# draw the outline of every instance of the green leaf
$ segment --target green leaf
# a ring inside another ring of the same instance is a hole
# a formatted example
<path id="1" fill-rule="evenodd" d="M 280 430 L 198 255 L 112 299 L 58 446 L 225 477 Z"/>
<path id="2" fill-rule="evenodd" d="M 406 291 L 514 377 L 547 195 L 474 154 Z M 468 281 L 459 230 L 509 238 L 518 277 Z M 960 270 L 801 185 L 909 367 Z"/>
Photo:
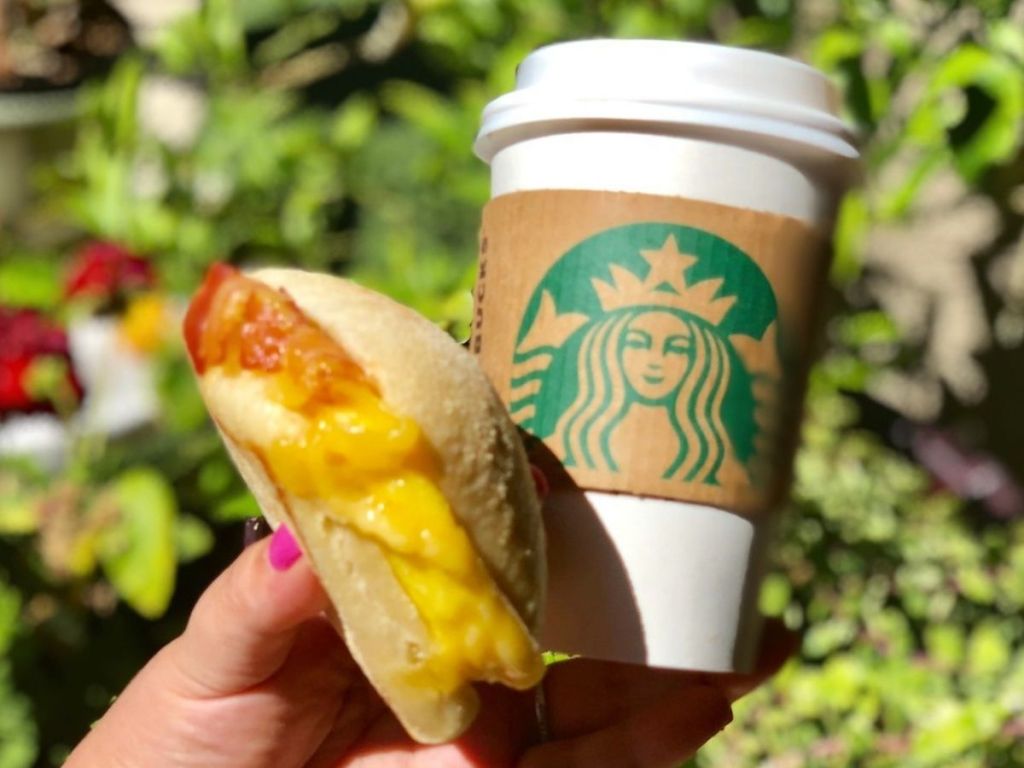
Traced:
<path id="1" fill-rule="evenodd" d="M 96 568 L 100 554 L 99 550 L 104 532 L 103 527 L 89 526 L 76 533 L 69 545 L 63 566 L 69 575 L 78 578 L 85 578 L 91 575 Z M 99 509 L 102 505 L 92 507 L 92 511 Z"/>
<path id="2" fill-rule="evenodd" d="M 955 625 L 934 625 L 926 628 L 924 640 L 928 655 L 937 663 L 947 670 L 954 670 L 959 668 L 963 661 L 966 643 L 963 628 Z"/>
<path id="3" fill-rule="evenodd" d="M 96 105 L 98 109 L 99 124 L 111 145 L 125 151 L 134 146 L 138 137 L 138 96 L 144 72 L 143 61 L 137 56 L 131 55 L 120 59 L 111 74 L 96 95 Z"/>
<path id="4" fill-rule="evenodd" d="M 158 471 L 146 468 L 136 468 L 127 471 L 114 481 L 109 490 L 108 500 L 116 507 L 117 522 L 101 534 L 100 557 L 105 573 L 121 597 L 139 613 L 148 618 L 158 618 L 166 610 L 174 589 L 176 564 L 175 553 L 175 522 L 177 515 L 176 503 L 171 489 Z"/>
<path id="5" fill-rule="evenodd" d="M 849 654 L 842 654 L 827 660 L 821 670 L 823 688 L 832 692 L 830 705 L 838 709 L 848 709 L 852 707 L 863 693 L 863 687 L 870 674 L 870 669 L 860 660 Z"/>
<path id="6" fill-rule="evenodd" d="M 773 19 L 779 19 L 785 17 L 792 12 L 792 0 L 757 0 L 757 5 L 760 11 L 766 16 Z"/>
<path id="7" fill-rule="evenodd" d="M 211 514 L 215 521 L 224 523 L 242 520 L 261 515 L 261 511 L 253 496 L 247 492 L 242 492 L 227 499 L 216 506 Z"/>
<path id="8" fill-rule="evenodd" d="M 200 558 L 206 554 L 212 549 L 215 539 L 212 531 L 208 525 L 197 517 L 189 515 L 180 515 L 177 520 L 175 528 L 175 547 L 177 558 L 180 563 L 188 563 Z"/>
<path id="9" fill-rule="evenodd" d="M 833 72 L 837 69 L 839 64 L 853 58 L 858 58 L 862 53 L 866 42 L 863 36 L 852 29 L 845 27 L 836 27 L 823 32 L 815 42 L 811 56 L 811 60 L 814 66 L 827 72 Z"/>
<path id="10" fill-rule="evenodd" d="M 870 364 L 856 356 L 834 353 L 823 359 L 816 368 L 816 375 L 828 381 L 829 385 L 838 389 L 845 389 L 851 391 L 863 391 L 874 372 L 874 368 Z"/>
<path id="11" fill-rule="evenodd" d="M 377 124 L 378 114 L 375 102 L 367 96 L 356 94 L 349 97 L 338 111 L 330 127 L 330 133 L 331 141 L 342 150 L 355 150 L 364 144 Z"/>
<path id="12" fill-rule="evenodd" d="M 992 604 L 995 600 L 997 591 L 994 575 L 977 566 L 965 564 L 957 570 L 956 577 L 961 594 L 973 602 L 985 605 Z"/>
<path id="13" fill-rule="evenodd" d="M 891 55 L 897 58 L 907 57 L 913 52 L 914 48 L 915 33 L 911 25 L 904 19 L 895 16 L 886 19 L 880 24 L 877 30 L 877 38 Z"/>
<path id="14" fill-rule="evenodd" d="M 6 462 L 0 468 L 0 535 L 21 535 L 34 532 L 39 527 L 39 511 L 38 507 L 40 492 L 47 480 L 44 473 L 27 460 L 22 461 Z"/>
<path id="15" fill-rule="evenodd" d="M 20 595 L 14 588 L 7 585 L 4 581 L 0 579 L 0 659 L 7 653 L 19 625 L 19 619 L 21 608 L 21 600 Z"/>
<path id="16" fill-rule="evenodd" d="M 466 138 L 457 110 L 457 106 L 441 95 L 421 85 L 407 81 L 394 81 L 387 84 L 381 92 L 381 97 L 385 106 L 411 124 L 417 127 L 444 147 L 455 148 L 462 148 L 462 140 Z"/>
<path id="17" fill-rule="evenodd" d="M 1004 627 L 993 621 L 989 621 L 979 625 L 971 634 L 968 644 L 966 668 L 969 673 L 975 675 L 986 675 L 995 674 L 1003 671 L 1009 662 L 1011 655 L 1011 645 Z"/>
<path id="18" fill-rule="evenodd" d="M 964 175 L 971 180 L 989 166 L 1001 163 L 1013 157 L 1019 147 L 1024 117 L 1024 71 L 1020 64 L 992 54 L 980 55 L 978 50 L 966 48 L 946 62 L 946 71 L 941 73 L 938 80 L 941 84 L 953 84 L 968 88 L 968 111 L 962 123 L 952 128 L 950 136 L 954 147 L 957 164 Z M 971 97 L 976 93 L 980 95 L 982 115 L 978 118 Z M 990 107 L 985 101 L 995 101 Z M 962 128 L 963 138 L 959 136 Z"/>
<path id="19" fill-rule="evenodd" d="M 899 341 L 900 333 L 895 323 L 886 313 L 876 310 L 871 310 L 853 314 L 843 318 L 838 324 L 838 337 L 843 343 L 853 347 L 860 347 L 873 344 L 890 344 Z"/>
<path id="20" fill-rule="evenodd" d="M 22 257 L 6 256 L 0 257 L 0 304 L 46 309 L 54 308 L 60 300 L 61 292 L 57 261 L 40 254 L 35 256 Z"/>
<path id="21" fill-rule="evenodd" d="M 972 44 L 962 46 L 943 60 L 936 70 L 929 85 L 927 95 L 908 122 L 908 131 L 919 143 L 935 146 L 948 143 L 953 152 L 956 166 L 969 181 L 990 166 L 1004 162 L 1013 156 L 1020 142 L 1024 117 L 1024 67 L 999 52 L 993 52 Z"/>
<path id="22" fill-rule="evenodd" d="M 38 527 L 39 523 L 37 506 L 33 498 L 25 495 L 13 496 L 0 496 L 0 535 L 24 535 L 34 532 Z"/>
<path id="23" fill-rule="evenodd" d="M 900 183 L 893 189 L 885 193 L 880 202 L 880 218 L 884 220 L 898 219 L 906 215 L 915 201 L 919 198 L 919 194 L 928 180 L 948 162 L 948 152 L 943 142 L 941 145 L 921 153 L 914 161 Z"/>
<path id="24" fill-rule="evenodd" d="M 282 25 L 269 37 L 258 45 L 253 54 L 254 64 L 263 67 L 281 62 L 299 53 L 312 44 L 334 31 L 341 21 L 336 12 L 320 10 L 296 18 Z"/>
<path id="25" fill-rule="evenodd" d="M 864 246 L 870 222 L 870 213 L 865 195 L 862 191 L 858 190 L 846 195 L 839 209 L 833 238 L 834 248 L 834 258 L 831 270 L 831 276 L 834 282 L 845 285 L 859 277 L 862 267 Z"/>
<path id="26" fill-rule="evenodd" d="M 208 421 L 208 416 L 197 386 L 194 373 L 181 347 L 174 347 L 160 354 L 156 361 L 157 389 L 163 405 L 163 423 L 169 430 L 184 433 L 192 433 L 203 430 Z"/>
<path id="27" fill-rule="evenodd" d="M 610 20 L 611 36 L 616 37 L 645 37 L 658 38 L 680 33 L 679 25 L 654 8 L 642 3 L 628 3 L 617 6 Z"/>
<path id="28" fill-rule="evenodd" d="M 75 410 L 78 399 L 71 382 L 69 364 L 63 357 L 42 355 L 33 359 L 25 371 L 23 380 L 26 390 L 34 400 L 51 402 L 59 414 L 70 414 Z"/>
<path id="29" fill-rule="evenodd" d="M 14 688 L 10 665 L 6 659 L 0 657 L 0 768 L 30 768 L 35 762 L 38 752 L 38 735 L 36 725 L 32 718 L 32 710 L 30 702 Z"/>
<path id="30" fill-rule="evenodd" d="M 984 743 L 995 736 L 1004 717 L 997 706 L 984 701 L 955 701 L 947 700 L 935 704 L 926 715 L 912 739 L 910 754 L 914 755 L 917 765 L 949 765 L 953 759 L 975 745 Z"/>
<path id="31" fill-rule="evenodd" d="M 887 608 L 881 611 L 865 616 L 868 635 L 889 654 L 898 655 L 902 658 L 912 653 L 916 649 L 917 643 L 912 629 L 904 612 L 893 608 Z"/>
<path id="32" fill-rule="evenodd" d="M 545 651 L 542 655 L 544 664 L 548 666 L 569 660 L 575 657 L 573 655 L 561 652 L 551 651 Z"/>
<path id="33" fill-rule="evenodd" d="M 153 50 L 166 70 L 171 74 L 185 75 L 197 68 L 197 61 L 203 45 L 203 33 L 201 20 L 198 14 L 190 13 L 177 19 L 159 34 L 154 42 Z"/>
<path id="34" fill-rule="evenodd" d="M 851 619 L 838 617 L 819 623 L 813 624 L 804 636 L 803 645 L 803 654 L 810 658 L 823 658 L 850 644 L 856 635 L 857 626 Z"/>
<path id="35" fill-rule="evenodd" d="M 225 75 L 235 75 L 244 72 L 246 67 L 246 54 L 244 29 L 241 21 L 239 5 L 235 0 L 208 0 L 203 5 L 203 13 L 208 31 L 216 53 L 216 60 Z"/>
<path id="36" fill-rule="evenodd" d="M 792 589 L 788 578 L 781 574 L 775 573 L 767 575 L 762 584 L 759 603 L 760 609 L 763 614 L 770 617 L 777 617 L 782 615 L 792 599 Z"/>
<path id="37" fill-rule="evenodd" d="M 198 486 L 200 491 L 207 496 L 217 496 L 227 491 L 236 477 L 236 472 L 227 458 L 218 456 L 207 460 L 200 469 L 198 479 Z"/>

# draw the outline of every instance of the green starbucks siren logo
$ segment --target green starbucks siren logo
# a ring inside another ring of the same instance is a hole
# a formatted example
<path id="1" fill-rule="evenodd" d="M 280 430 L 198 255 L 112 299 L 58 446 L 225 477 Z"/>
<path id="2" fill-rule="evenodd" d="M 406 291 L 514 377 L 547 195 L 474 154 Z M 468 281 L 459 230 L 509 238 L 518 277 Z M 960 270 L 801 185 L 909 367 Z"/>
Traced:
<path id="1" fill-rule="evenodd" d="M 582 241 L 555 262 L 534 290 L 521 321 L 513 360 L 510 409 L 516 422 L 545 441 L 567 467 L 606 473 L 621 472 L 628 452 L 631 473 L 665 480 L 713 485 L 759 483 L 769 453 L 781 376 L 776 301 L 771 285 L 756 263 L 731 243 L 699 229 L 664 223 L 643 223 L 611 228 Z"/>

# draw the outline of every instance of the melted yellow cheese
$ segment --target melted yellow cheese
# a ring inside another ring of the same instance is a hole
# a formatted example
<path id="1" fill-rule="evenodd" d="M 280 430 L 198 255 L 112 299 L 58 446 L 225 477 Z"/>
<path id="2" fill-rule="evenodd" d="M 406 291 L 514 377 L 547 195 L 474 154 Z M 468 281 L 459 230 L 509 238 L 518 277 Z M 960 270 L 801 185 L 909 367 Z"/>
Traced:
<path id="1" fill-rule="evenodd" d="M 355 381 L 344 387 L 344 403 L 312 405 L 284 374 L 270 375 L 266 395 L 306 422 L 300 433 L 281 435 L 258 447 L 280 488 L 298 497 L 326 502 L 335 521 L 378 543 L 400 585 L 412 601 L 427 628 L 431 643 L 411 681 L 447 693 L 470 681 L 499 682 L 519 689 L 534 686 L 543 674 L 543 664 L 533 640 L 486 570 L 465 530 L 460 525 L 437 484 L 441 468 L 414 421 L 391 414 L 370 388 Z"/>

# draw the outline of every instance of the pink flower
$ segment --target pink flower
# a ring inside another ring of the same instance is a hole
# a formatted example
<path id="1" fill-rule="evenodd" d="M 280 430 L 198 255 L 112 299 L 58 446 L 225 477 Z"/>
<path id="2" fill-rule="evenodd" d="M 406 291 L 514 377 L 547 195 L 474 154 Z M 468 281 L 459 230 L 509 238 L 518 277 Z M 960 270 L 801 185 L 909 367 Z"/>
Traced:
<path id="1" fill-rule="evenodd" d="M 145 258 L 137 255 L 119 245 L 109 242 L 95 241 L 85 245 L 77 252 L 72 260 L 65 283 L 64 294 L 68 298 L 88 297 L 108 301 L 123 293 L 153 288 L 156 281 L 152 264 Z"/>
<path id="2" fill-rule="evenodd" d="M 63 381 L 50 383 L 50 388 L 59 388 L 79 401 L 84 391 L 73 371 L 66 332 L 35 310 L 0 307 L 0 413 L 54 410 L 54 398 L 32 391 L 31 378 L 34 366 L 49 360 L 59 363 L 65 371 Z"/>

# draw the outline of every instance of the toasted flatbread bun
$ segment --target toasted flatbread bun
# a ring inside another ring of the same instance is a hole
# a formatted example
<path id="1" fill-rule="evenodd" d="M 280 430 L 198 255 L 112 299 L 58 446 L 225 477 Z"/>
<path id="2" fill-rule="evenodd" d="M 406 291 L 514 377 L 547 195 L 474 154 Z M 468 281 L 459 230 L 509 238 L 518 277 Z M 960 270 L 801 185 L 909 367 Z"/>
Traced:
<path id="1" fill-rule="evenodd" d="M 521 441 L 505 409 L 473 357 L 431 322 L 398 303 L 340 278 L 288 269 L 265 269 L 247 275 L 288 294 L 308 317 L 329 334 L 375 383 L 388 409 L 416 422 L 442 462 L 441 490 L 499 589 L 534 637 L 542 614 L 546 576 L 545 551 L 539 505 Z M 258 386 L 247 392 L 245 380 L 227 377 L 213 367 L 198 378 L 202 395 L 236 465 L 272 525 L 286 522 L 300 541 L 336 609 L 348 648 L 366 675 L 408 731 L 417 740 L 428 744 L 451 740 L 466 729 L 476 714 L 479 700 L 470 684 L 448 695 L 405 682 L 414 657 L 430 645 L 426 628 L 377 544 L 328 521 L 326 503 L 290 496 L 275 485 L 258 455 L 244 446 L 265 442 L 267 435 L 303 430 L 302 420 L 265 396 Z"/>

